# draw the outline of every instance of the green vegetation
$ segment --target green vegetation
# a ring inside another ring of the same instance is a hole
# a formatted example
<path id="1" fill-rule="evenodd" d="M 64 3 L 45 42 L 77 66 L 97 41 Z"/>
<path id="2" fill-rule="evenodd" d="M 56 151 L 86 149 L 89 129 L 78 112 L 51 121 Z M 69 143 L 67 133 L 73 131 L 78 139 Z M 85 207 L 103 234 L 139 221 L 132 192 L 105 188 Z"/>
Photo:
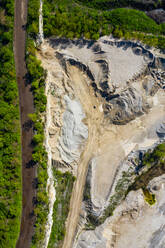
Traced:
<path id="1" fill-rule="evenodd" d="M 45 148 L 43 144 L 44 140 L 44 124 L 43 119 L 46 108 L 46 97 L 44 93 L 45 91 L 45 85 L 46 73 L 41 66 L 41 62 L 36 58 L 36 48 L 34 44 L 34 40 L 38 34 L 39 7 L 39 0 L 29 0 L 28 7 L 28 14 L 27 33 L 28 35 L 26 47 L 26 61 L 28 73 L 27 78 L 27 82 L 31 84 L 31 87 L 34 97 L 35 113 L 29 115 L 32 121 L 33 121 L 35 134 L 33 138 L 33 143 L 34 147 L 33 152 L 33 161 L 37 169 L 37 197 L 36 195 L 34 214 L 36 218 L 34 235 L 33 235 L 31 247 L 34 248 L 39 247 L 42 245 L 45 234 L 45 226 L 47 221 L 48 209 L 48 196 L 46 191 L 47 177 L 47 154 Z"/>
<path id="2" fill-rule="evenodd" d="M 146 44 L 157 47 L 161 49 L 165 49 L 165 24 L 161 24 L 159 25 L 145 14 L 145 13 L 137 10 L 129 9 L 118 8 L 111 11 L 102 11 L 92 8 L 88 8 L 76 3 L 72 0 L 71 1 L 67 0 L 45 0 L 43 8 L 44 24 L 44 33 L 46 37 L 55 36 L 66 37 L 71 39 L 84 37 L 90 39 L 97 40 L 100 36 L 112 34 L 116 37 L 120 38 L 131 39 L 136 39 L 140 40 Z"/>
<path id="3" fill-rule="evenodd" d="M 165 173 L 165 144 L 163 143 L 161 144 L 159 144 L 152 152 L 150 151 L 146 153 L 143 159 L 142 166 L 145 166 L 146 169 L 141 175 L 137 176 L 133 184 L 128 188 L 128 192 L 127 193 L 132 190 L 137 190 L 141 188 L 144 189 L 146 189 L 149 182 L 155 177 L 161 176 L 161 175 Z"/>
<path id="4" fill-rule="evenodd" d="M 48 246 L 48 248 L 56 247 L 58 248 L 62 247 L 62 243 L 64 238 L 65 232 L 65 223 L 68 215 L 69 209 L 70 199 L 72 191 L 74 180 L 75 182 L 75 178 L 70 172 L 62 173 L 54 168 L 54 173 L 56 188 L 56 200 L 54 205 L 53 214 L 53 224 L 50 238 Z"/>
<path id="5" fill-rule="evenodd" d="M 28 37 L 35 39 L 36 39 L 37 36 L 39 31 L 39 13 L 40 1 L 38 0 L 29 0 L 28 3 L 28 10 L 27 25 L 27 29 Z"/>
<path id="6" fill-rule="evenodd" d="M 159 144 L 153 151 L 154 152 L 150 152 L 150 151 L 146 153 L 143 159 L 143 164 L 141 165 L 146 166 L 149 168 L 155 165 L 157 165 L 162 162 L 163 164 L 165 157 L 165 143 L 161 143 L 163 144 Z"/>
<path id="7" fill-rule="evenodd" d="M 139 0 L 117 0 L 119 1 L 113 0 L 76 0 L 77 3 L 80 3 L 91 8 L 95 8 L 99 10 L 108 10 L 113 8 L 126 7 L 130 7 L 142 10 L 149 10 L 157 8 L 162 8 L 164 5 L 162 0 L 149 1 Z"/>
<path id="8" fill-rule="evenodd" d="M 46 191 L 47 177 L 47 154 L 45 148 L 43 144 L 44 140 L 44 132 L 43 113 L 46 108 L 46 97 L 44 93 L 46 73 L 41 66 L 40 61 L 36 58 L 34 45 L 32 40 L 29 39 L 27 48 L 28 54 L 26 60 L 28 72 L 28 79 L 31 84 L 32 89 L 34 97 L 35 113 L 29 115 L 32 121 L 33 121 L 35 134 L 33 138 L 33 143 L 34 147 L 32 156 L 34 163 L 37 167 L 37 195 L 35 205 L 34 213 L 36 217 L 35 228 L 35 232 L 32 241 L 32 247 L 39 247 L 42 243 L 44 238 L 45 230 L 45 225 L 47 220 L 48 210 L 48 196 Z"/>
<path id="9" fill-rule="evenodd" d="M 13 34 L 14 12 L 14 0 L 1 0 L 0 3 L 0 247 L 3 248 L 9 247 L 14 248 L 19 235 L 22 203 L 21 178 L 21 145 L 20 130 L 19 107 L 18 91 L 16 79 L 14 59 L 13 48 Z"/>
<path id="10" fill-rule="evenodd" d="M 156 202 L 155 195 L 150 193 L 148 189 L 143 189 L 144 198 L 147 203 L 151 206 L 155 204 Z"/>

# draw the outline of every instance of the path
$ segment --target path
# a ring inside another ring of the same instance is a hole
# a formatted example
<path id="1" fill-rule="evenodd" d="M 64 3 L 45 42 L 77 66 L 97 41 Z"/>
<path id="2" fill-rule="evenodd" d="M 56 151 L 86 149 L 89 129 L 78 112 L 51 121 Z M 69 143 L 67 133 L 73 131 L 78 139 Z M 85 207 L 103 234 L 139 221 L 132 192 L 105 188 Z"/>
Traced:
<path id="1" fill-rule="evenodd" d="M 32 93 L 30 90 L 30 85 L 27 85 L 25 81 L 25 76 L 27 72 L 26 68 L 25 59 L 25 48 L 26 32 L 22 26 L 26 24 L 27 18 L 27 8 L 28 0 L 15 0 L 15 12 L 14 35 L 14 49 L 17 79 L 19 91 L 19 99 L 21 120 L 22 138 L 22 176 L 23 198 L 22 214 L 20 234 L 19 238 L 17 242 L 16 248 L 29 248 L 32 237 L 33 231 L 34 220 L 33 211 L 33 205 L 32 201 L 36 194 L 36 190 L 33 186 L 33 182 L 36 175 L 36 168 L 32 166 L 31 162 L 32 158 L 32 149 L 31 142 L 33 135 L 33 131 L 27 114 L 34 112 L 33 97 Z"/>
<path id="2" fill-rule="evenodd" d="M 97 136 L 98 138 L 98 127 L 100 124 L 102 114 L 98 111 L 97 113 L 93 107 L 93 106 L 98 104 L 96 99 L 92 93 L 93 91 L 89 93 L 90 89 L 85 81 L 82 73 L 80 73 L 78 69 L 71 66 L 69 71 L 72 80 L 72 86 L 74 89 L 75 95 L 80 99 L 83 104 L 83 108 L 87 118 L 88 128 L 88 139 L 86 144 L 85 149 L 80 158 L 80 163 L 78 166 L 78 172 L 75 184 L 73 188 L 70 204 L 70 208 L 67 221 L 66 228 L 66 234 L 64 239 L 63 248 L 72 248 L 74 239 L 76 234 L 76 230 L 79 219 L 82 203 L 84 189 L 88 167 L 89 162 L 95 154 L 94 147 L 97 147 L 98 143 Z M 83 101 L 84 98 L 87 101 Z M 88 95 L 90 94 L 90 99 Z"/>

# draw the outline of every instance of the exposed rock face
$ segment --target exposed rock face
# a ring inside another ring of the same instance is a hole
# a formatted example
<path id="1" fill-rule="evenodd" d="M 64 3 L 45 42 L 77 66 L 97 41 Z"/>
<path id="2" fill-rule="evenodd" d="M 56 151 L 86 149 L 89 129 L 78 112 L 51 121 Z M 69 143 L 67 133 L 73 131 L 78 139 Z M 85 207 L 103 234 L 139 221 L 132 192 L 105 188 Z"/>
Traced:
<path id="1" fill-rule="evenodd" d="M 134 116 L 139 116 L 145 113 L 149 108 L 149 106 L 145 100 L 140 93 L 135 88 L 131 87 L 121 93 L 120 96 L 115 98 L 111 100 L 110 104 L 108 104 L 104 105 L 104 111 L 105 113 L 114 124 L 124 124 L 134 119 L 136 117 Z"/>
<path id="2" fill-rule="evenodd" d="M 132 120 L 141 115 L 149 109 L 149 104 L 147 101 L 146 95 L 154 94 L 157 89 L 156 84 L 161 84 L 162 88 L 164 84 L 164 72 L 156 69 L 160 67 L 163 71 L 164 67 L 164 60 L 160 58 L 155 58 L 153 54 L 142 46 L 132 42 L 124 41 L 119 42 L 106 39 L 101 39 L 100 41 L 92 44 L 90 42 L 83 40 L 77 45 L 76 41 L 71 41 L 61 40 L 66 45 L 59 44 L 57 40 L 51 40 L 51 44 L 55 47 L 61 50 L 56 56 L 65 70 L 67 72 L 67 64 L 77 67 L 87 75 L 92 82 L 92 85 L 96 93 L 101 95 L 110 104 L 104 104 L 103 107 L 105 114 L 114 124 L 124 124 Z M 145 83 L 144 87 L 140 86 Z M 83 57 L 83 53 L 87 55 Z M 153 79 L 155 83 L 153 85 Z"/>
<path id="3" fill-rule="evenodd" d="M 164 138 L 165 136 L 165 122 L 164 122 L 160 124 L 157 129 L 157 133 L 160 138 Z"/>
<path id="4" fill-rule="evenodd" d="M 60 138 L 60 145 L 59 149 L 60 151 L 61 157 L 66 163 L 70 163 L 74 161 L 75 160 L 79 159 L 80 155 L 81 146 L 83 143 L 88 137 L 88 131 L 87 126 L 84 125 L 82 121 L 85 117 L 85 114 L 84 114 L 80 103 L 74 100 L 72 101 L 68 96 L 64 96 L 65 103 L 66 105 L 66 109 L 63 115 L 63 120 L 62 135 Z"/>
<path id="5" fill-rule="evenodd" d="M 110 37 L 103 37 L 96 42 L 84 40 L 50 39 L 42 45 L 42 51 L 38 55 L 42 61 L 43 66 L 48 72 L 50 86 L 47 95 L 50 101 L 51 122 L 49 128 L 49 144 L 52 156 L 52 165 L 64 171 L 71 171 L 77 178 L 73 191 L 71 202 L 71 207 L 67 223 L 67 230 L 63 248 L 72 248 L 72 240 L 75 236 L 75 232 L 79 234 L 87 221 L 89 212 L 96 220 L 100 218 L 109 204 L 110 200 L 118 189 L 118 194 L 115 200 L 119 200 L 121 185 L 123 183 L 123 189 L 127 190 L 129 183 L 141 170 L 141 165 L 137 160 L 141 161 L 141 157 L 145 151 L 162 142 L 165 136 L 165 88 L 165 58 L 158 56 L 158 52 L 154 51 L 134 42 L 116 40 Z M 142 228 L 140 222 L 143 223 L 143 218 L 146 214 L 145 222 L 147 226 L 152 215 L 157 216 L 157 204 L 153 208 L 153 213 L 144 201 L 142 190 L 137 192 L 130 192 L 126 200 L 116 209 L 114 216 L 107 219 L 104 223 L 92 231 L 85 231 L 78 237 L 73 247 L 82 248 L 105 247 L 137 247 L 149 247 L 155 232 L 161 232 L 160 215 L 157 219 L 160 225 L 151 229 L 151 235 L 144 240 L 144 244 L 140 242 L 142 231 L 139 235 L 134 246 L 133 241 L 126 230 L 124 222 L 125 218 L 128 223 L 129 229 L 135 237 L 135 222 L 139 217 L 138 228 Z M 82 199 L 85 180 L 87 185 L 87 190 L 84 194 L 83 208 L 79 224 L 76 229 Z M 122 175 L 126 176 L 122 182 Z M 164 243 L 160 242 L 160 247 Z M 120 220 L 122 224 L 120 228 Z"/>
<path id="6" fill-rule="evenodd" d="M 161 23 L 165 23 L 165 10 L 161 9 L 154 9 L 156 10 L 149 11 L 148 10 L 147 15 L 154 20 L 159 24 Z"/>

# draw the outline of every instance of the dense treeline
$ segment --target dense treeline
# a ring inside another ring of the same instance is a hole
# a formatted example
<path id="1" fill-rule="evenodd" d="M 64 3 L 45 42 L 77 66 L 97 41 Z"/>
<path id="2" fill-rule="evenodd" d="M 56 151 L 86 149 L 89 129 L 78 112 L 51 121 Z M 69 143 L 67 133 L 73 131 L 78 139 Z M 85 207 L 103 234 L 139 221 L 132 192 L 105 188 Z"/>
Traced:
<path id="1" fill-rule="evenodd" d="M 26 24 L 27 28 L 28 37 L 32 39 L 36 39 L 39 31 L 39 13 L 40 1 L 38 0 L 29 0 L 28 3 L 28 8 L 27 25 Z"/>
<path id="2" fill-rule="evenodd" d="M 73 1 L 65 0 L 61 1 L 57 0 L 45 0 L 44 3 L 43 13 L 44 17 L 44 33 L 46 37 L 55 36 L 61 36 L 71 38 L 77 38 L 84 37 L 88 39 L 98 39 L 100 36 L 113 34 L 116 37 L 122 38 L 129 39 L 133 38 L 141 40 L 147 44 L 151 46 L 155 46 L 164 50 L 165 46 L 165 37 L 162 35 L 165 35 L 165 24 L 161 24 L 159 25 L 145 14 L 145 13 L 137 10 L 129 9 L 123 9 L 121 8 L 110 11 L 102 11 L 90 8 L 90 9 L 77 4 Z"/>
<path id="3" fill-rule="evenodd" d="M 33 146 L 34 146 L 32 155 L 34 166 L 37 166 L 37 179 L 36 184 L 37 190 L 37 194 L 36 198 L 34 202 L 34 214 L 36 218 L 35 225 L 35 231 L 33 236 L 32 243 L 31 247 L 40 247 L 43 241 L 45 233 L 45 227 L 47 219 L 48 211 L 48 196 L 46 191 L 47 179 L 47 154 L 44 145 L 43 146 L 44 140 L 44 125 L 42 115 L 46 108 L 46 97 L 44 93 L 46 73 L 41 66 L 41 62 L 36 58 L 35 51 L 34 42 L 28 38 L 28 43 L 27 50 L 28 54 L 26 60 L 28 72 L 28 82 L 30 82 L 34 97 L 35 113 L 29 116 L 33 122 L 35 134 L 33 138 Z"/>
<path id="4" fill-rule="evenodd" d="M 31 88 L 33 93 L 35 109 L 35 113 L 29 116 L 33 122 L 34 128 L 33 146 L 34 146 L 32 155 L 34 166 L 37 166 L 37 178 L 36 182 L 37 192 L 36 198 L 34 201 L 34 214 L 36 218 L 35 224 L 34 226 L 35 228 L 31 246 L 33 248 L 40 247 L 43 243 L 45 236 L 45 228 L 47 220 L 48 210 L 48 196 L 46 191 L 47 179 L 47 154 L 44 145 L 44 123 L 43 119 L 47 101 L 45 94 L 45 85 L 46 73 L 42 67 L 40 61 L 36 57 L 36 49 L 34 41 L 37 37 L 38 33 L 39 10 L 40 2 L 39 0 L 29 0 L 28 5 L 28 10 L 27 33 L 28 36 L 26 44 L 26 62 L 28 74 L 27 75 L 27 82 L 31 84 Z"/>
<path id="5" fill-rule="evenodd" d="M 21 178 L 21 148 L 20 127 L 19 112 L 18 91 L 16 79 L 14 59 L 13 48 L 13 34 L 14 12 L 14 0 L 1 0 L 0 3 L 0 248 L 15 248 L 16 242 L 19 235 L 22 203 Z"/>
<path id="6" fill-rule="evenodd" d="M 119 1 L 113 0 L 76 0 L 77 3 L 85 4 L 84 5 L 89 7 L 94 8 L 101 10 L 108 10 L 114 8 L 126 7 L 130 7 L 135 8 L 141 10 L 152 10 L 157 8 L 161 8 L 164 7 L 165 9 L 165 2 L 162 1 L 164 0 L 157 0 L 151 1 L 153 0 L 148 1 L 140 0 L 117 0 Z"/>

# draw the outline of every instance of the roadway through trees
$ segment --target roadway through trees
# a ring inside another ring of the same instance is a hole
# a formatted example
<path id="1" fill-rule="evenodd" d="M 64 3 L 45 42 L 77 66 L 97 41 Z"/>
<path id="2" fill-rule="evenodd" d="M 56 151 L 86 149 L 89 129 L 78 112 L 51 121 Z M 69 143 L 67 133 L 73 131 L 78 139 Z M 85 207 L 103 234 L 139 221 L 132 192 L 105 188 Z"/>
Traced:
<path id="1" fill-rule="evenodd" d="M 14 49 L 15 61 L 17 80 L 19 92 L 20 118 L 21 117 L 22 143 L 22 190 L 23 190 L 22 194 L 23 198 L 22 207 L 22 213 L 20 234 L 17 243 L 16 248 L 29 248 L 33 233 L 34 229 L 33 227 L 35 219 L 33 212 L 34 209 L 33 200 L 36 195 L 36 190 L 33 184 L 36 176 L 36 168 L 32 162 L 32 152 L 33 148 L 31 144 L 32 139 L 33 135 L 33 130 L 32 125 L 29 118 L 28 119 L 28 114 L 34 112 L 33 97 L 32 93 L 30 89 L 30 85 L 26 81 L 25 76 L 27 72 L 26 68 L 25 57 L 25 53 L 26 31 L 23 25 L 26 25 L 27 19 L 27 10 L 28 0 L 15 0 L 15 11 L 14 34 Z"/>

